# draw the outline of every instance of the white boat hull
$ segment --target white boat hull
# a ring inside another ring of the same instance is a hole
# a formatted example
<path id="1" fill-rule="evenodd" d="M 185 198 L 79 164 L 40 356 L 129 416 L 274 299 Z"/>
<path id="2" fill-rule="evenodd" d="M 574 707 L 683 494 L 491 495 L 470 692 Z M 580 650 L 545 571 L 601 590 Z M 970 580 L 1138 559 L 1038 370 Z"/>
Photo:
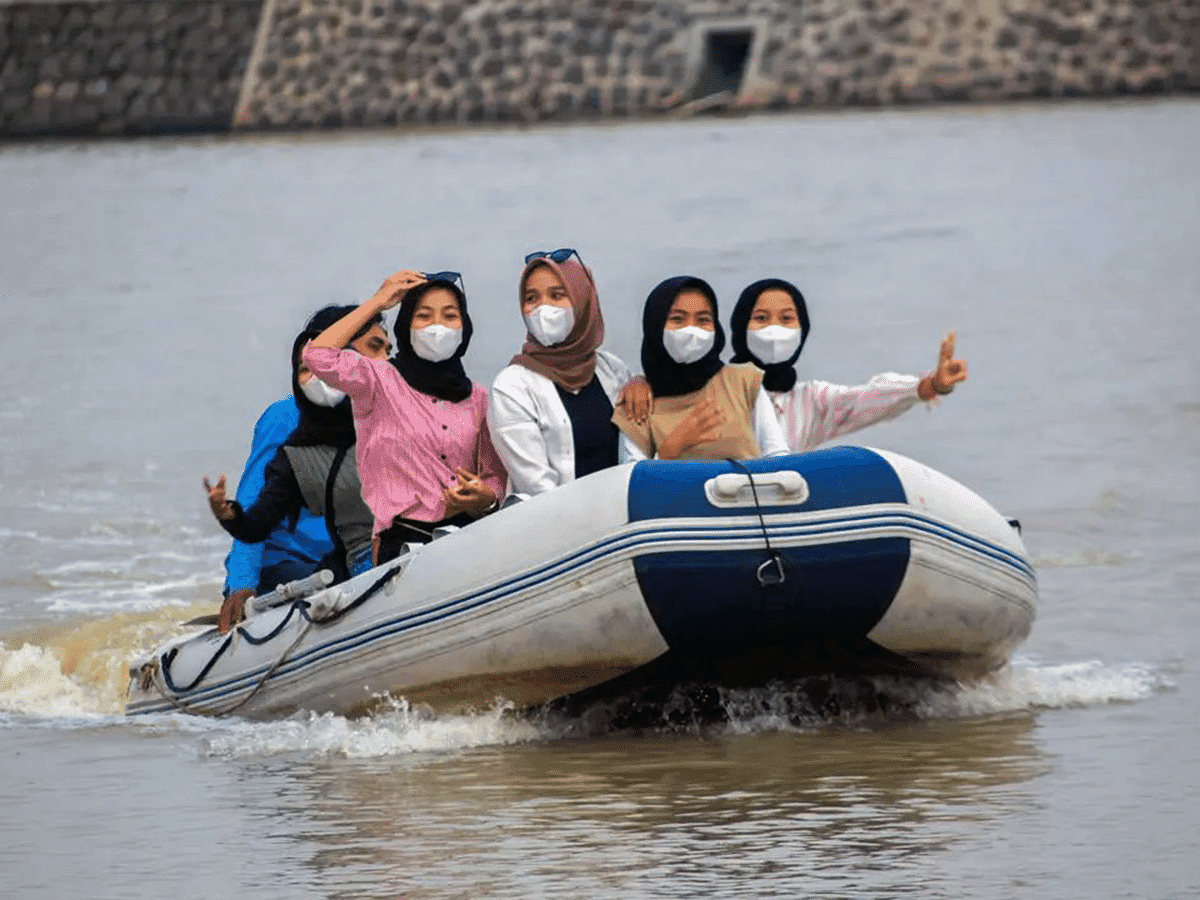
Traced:
<path id="1" fill-rule="evenodd" d="M 640 677 L 750 681 L 812 674 L 825 668 L 894 669 L 899 663 L 952 675 L 977 675 L 1001 665 L 1029 632 L 1035 615 L 1036 581 L 1018 533 L 995 509 L 956 481 L 904 457 L 884 451 L 841 447 L 743 464 L 645 462 L 612 468 L 494 514 L 353 580 L 253 616 L 227 636 L 210 629 L 171 642 L 132 666 L 128 714 L 180 709 L 201 714 L 276 717 L 301 709 L 355 714 L 389 695 L 446 709 L 489 706 L 500 697 L 523 707 Z M 783 582 L 769 584 L 778 571 L 766 544 L 779 555 Z"/>

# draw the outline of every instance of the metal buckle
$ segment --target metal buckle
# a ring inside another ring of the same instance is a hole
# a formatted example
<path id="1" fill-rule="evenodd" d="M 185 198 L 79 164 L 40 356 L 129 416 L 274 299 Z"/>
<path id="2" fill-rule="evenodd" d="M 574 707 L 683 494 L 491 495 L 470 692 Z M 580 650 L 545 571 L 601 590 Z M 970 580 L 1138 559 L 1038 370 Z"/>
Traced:
<path id="1" fill-rule="evenodd" d="M 758 567 L 756 574 L 760 587 L 766 588 L 782 585 L 786 579 L 782 558 L 774 552 L 771 557 Z"/>

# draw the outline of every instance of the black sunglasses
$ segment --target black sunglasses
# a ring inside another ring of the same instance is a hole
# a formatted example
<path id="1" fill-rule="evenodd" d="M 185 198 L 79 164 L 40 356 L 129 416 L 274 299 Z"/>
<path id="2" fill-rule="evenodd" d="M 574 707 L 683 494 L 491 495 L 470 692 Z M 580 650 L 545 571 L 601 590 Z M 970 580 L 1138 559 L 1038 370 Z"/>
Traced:
<path id="1" fill-rule="evenodd" d="M 562 248 L 551 251 L 536 251 L 526 254 L 524 261 L 527 264 L 536 259 L 549 259 L 557 263 L 564 262 L 573 255 L 583 264 L 583 261 L 576 250 L 569 248 Z"/>
<path id="2" fill-rule="evenodd" d="M 465 285 L 461 273 L 454 271 L 442 271 L 434 273 L 422 272 L 420 274 L 428 281 L 447 281 L 451 283 L 458 282 L 460 288 L 465 295 Z"/>

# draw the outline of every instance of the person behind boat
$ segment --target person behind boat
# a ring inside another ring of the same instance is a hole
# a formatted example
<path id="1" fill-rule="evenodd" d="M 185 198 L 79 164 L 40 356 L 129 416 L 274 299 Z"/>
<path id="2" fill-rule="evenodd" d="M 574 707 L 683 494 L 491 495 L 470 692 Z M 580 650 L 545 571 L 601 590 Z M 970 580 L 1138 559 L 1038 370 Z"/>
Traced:
<path id="1" fill-rule="evenodd" d="M 261 542 L 283 523 L 294 524 L 303 510 L 320 517 L 337 540 L 319 566 L 332 570 L 338 582 L 371 568 L 373 517 L 361 496 L 361 487 L 353 453 L 355 434 L 350 404 L 345 395 L 322 382 L 299 360 L 304 345 L 355 307 L 330 306 L 315 313 L 294 343 L 292 351 L 293 393 L 301 414 L 298 423 L 266 468 L 264 486 L 250 507 L 226 499 L 224 476 L 214 485 L 203 479 L 212 511 L 223 528 L 235 538 L 248 543 Z M 386 359 L 390 348 L 381 315 L 360 329 L 349 343 L 349 348 L 368 357 Z M 233 622 L 241 618 L 242 609 L 234 609 L 229 616 Z"/>
<path id="2" fill-rule="evenodd" d="M 820 381 L 798 381 L 795 366 L 811 328 L 804 298 L 795 286 L 781 279 L 763 279 L 744 289 L 731 315 L 731 343 L 734 351 L 733 362 L 751 363 L 763 371 L 763 382 L 792 452 L 806 451 L 824 442 L 875 423 L 894 418 L 921 401 L 932 401 L 936 396 L 949 394 L 956 384 L 967 378 L 966 362 L 955 358 L 955 336 L 952 331 L 942 342 L 936 369 L 919 377 L 888 372 L 873 376 L 867 383 L 853 387 Z"/>
<path id="3" fill-rule="evenodd" d="M 612 420 L 614 406 L 626 398 L 635 419 L 645 419 L 647 393 L 644 380 L 631 381 L 631 371 L 617 356 L 599 348 L 604 339 L 604 325 L 594 278 L 575 250 L 565 248 L 553 251 L 528 253 L 519 283 L 519 303 L 528 334 L 521 352 L 494 379 L 489 399 L 488 423 L 492 439 L 509 475 L 508 494 L 521 498 L 536 495 L 618 463 L 619 432 Z"/>
<path id="4" fill-rule="evenodd" d="M 690 275 L 665 279 L 648 295 L 643 314 L 642 366 L 653 395 L 653 410 L 643 424 L 636 423 L 623 406 L 618 408 L 613 419 L 622 432 L 621 461 L 649 458 L 668 459 L 743 459 L 787 453 L 787 446 L 767 393 L 761 387 L 763 372 L 750 364 L 726 365 L 719 359 L 726 339 L 718 319 L 717 296 L 706 282 Z"/>
<path id="5" fill-rule="evenodd" d="M 461 363 L 473 333 L 460 274 L 443 271 L 429 276 L 405 269 L 387 279 L 372 298 L 323 331 L 303 350 L 302 360 L 319 378 L 350 397 L 357 436 L 356 458 L 363 485 L 363 497 L 373 513 L 379 563 L 398 556 L 404 543 L 427 542 L 435 529 L 446 525 L 463 526 L 495 509 L 505 492 L 506 474 L 486 428 L 487 391 L 469 379 Z M 340 349 L 370 319 L 399 304 L 393 328 L 396 352 L 390 360 L 374 359 Z"/>

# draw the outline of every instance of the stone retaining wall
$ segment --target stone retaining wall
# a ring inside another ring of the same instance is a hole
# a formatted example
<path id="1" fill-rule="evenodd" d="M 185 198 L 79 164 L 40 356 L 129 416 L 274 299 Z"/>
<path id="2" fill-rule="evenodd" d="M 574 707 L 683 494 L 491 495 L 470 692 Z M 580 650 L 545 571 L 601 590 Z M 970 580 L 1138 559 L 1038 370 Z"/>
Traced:
<path id="1" fill-rule="evenodd" d="M 0 4 L 0 135 L 18 137 L 53 135 L 118 135 L 227 130 L 238 98 L 262 8 L 259 0 L 193 0 L 103 2 Z"/>
<path id="2" fill-rule="evenodd" d="M 250 127 L 295 127 L 453 121 L 517 121 L 659 114 L 685 106 L 796 107 L 1200 90 L 1200 0 L 807 0 L 800 2 L 629 0 L 420 0 L 276 0 L 268 37 L 239 125 Z M 738 86 L 707 101 L 693 89 L 713 51 L 711 35 L 749 35 Z"/>
<path id="3" fill-rule="evenodd" d="M 1200 91 L 1200 0 L 475 0 L 102 0 L 90 3 L 0 2 L 0 135 L 141 133 L 167 130 L 270 129 L 456 122 L 520 122 L 688 113 L 711 108 L 793 108 L 913 102 Z"/>

